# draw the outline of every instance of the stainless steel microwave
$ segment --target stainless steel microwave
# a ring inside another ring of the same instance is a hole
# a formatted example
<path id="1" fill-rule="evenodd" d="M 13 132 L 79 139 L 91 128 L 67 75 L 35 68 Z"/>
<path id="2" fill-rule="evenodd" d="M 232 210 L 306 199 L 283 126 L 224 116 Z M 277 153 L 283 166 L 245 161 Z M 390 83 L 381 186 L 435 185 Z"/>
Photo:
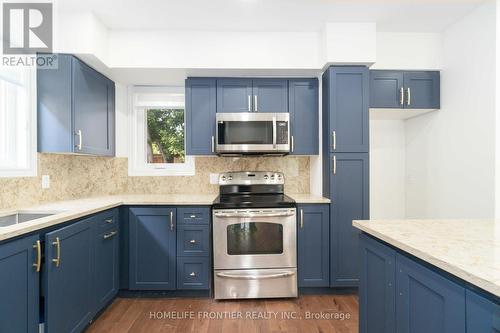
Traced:
<path id="1" fill-rule="evenodd" d="M 262 113 L 251 112 L 247 113 L 216 113 L 216 153 L 222 155 L 263 154 L 276 154 L 283 155 L 290 152 L 290 146 L 289 113 Z"/>

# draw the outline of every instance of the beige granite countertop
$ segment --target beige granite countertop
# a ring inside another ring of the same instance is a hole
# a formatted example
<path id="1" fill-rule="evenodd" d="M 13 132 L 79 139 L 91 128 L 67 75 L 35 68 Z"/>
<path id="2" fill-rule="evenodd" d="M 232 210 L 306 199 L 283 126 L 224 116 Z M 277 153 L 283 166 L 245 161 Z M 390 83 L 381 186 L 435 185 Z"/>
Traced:
<path id="1" fill-rule="evenodd" d="M 306 204 L 309 203 L 313 204 L 318 203 L 316 204 L 326 203 L 326 204 L 330 203 L 330 199 L 320 196 L 314 194 L 306 193 L 308 194 L 298 193 L 285 193 L 293 199 L 298 203 Z"/>
<path id="2" fill-rule="evenodd" d="M 495 295 L 500 297 L 500 219 L 476 220 L 472 219 L 464 220 L 456 220 L 380 220 L 352 221 L 355 227 L 404 251 Z"/>

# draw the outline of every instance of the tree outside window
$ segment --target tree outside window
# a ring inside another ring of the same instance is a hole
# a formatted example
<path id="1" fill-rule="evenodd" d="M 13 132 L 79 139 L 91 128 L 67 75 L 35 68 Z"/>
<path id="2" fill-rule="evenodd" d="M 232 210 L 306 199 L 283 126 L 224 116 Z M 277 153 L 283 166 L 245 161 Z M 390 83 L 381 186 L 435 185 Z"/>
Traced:
<path id="1" fill-rule="evenodd" d="M 175 108 L 160 108 L 156 109 L 150 109 L 146 110 L 147 126 L 147 163 L 185 163 L 184 131 L 185 127 L 184 120 L 184 109 Z"/>

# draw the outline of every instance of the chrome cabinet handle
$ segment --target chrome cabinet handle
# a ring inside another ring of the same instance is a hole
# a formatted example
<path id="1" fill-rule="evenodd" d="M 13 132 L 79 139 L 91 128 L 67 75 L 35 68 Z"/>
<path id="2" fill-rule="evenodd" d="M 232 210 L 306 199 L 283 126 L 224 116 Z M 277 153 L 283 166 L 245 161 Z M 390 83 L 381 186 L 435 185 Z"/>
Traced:
<path id="1" fill-rule="evenodd" d="M 332 131 L 332 144 L 333 150 L 336 150 L 336 131 L 334 131 L 336 130 Z"/>
<path id="2" fill-rule="evenodd" d="M 276 121 L 276 117 L 274 115 L 272 118 L 273 133 L 272 137 L 273 143 L 273 148 L 276 148 L 277 135 L 276 131 L 277 131 Z"/>
<path id="3" fill-rule="evenodd" d="M 196 275 L 196 273 L 195 272 L 191 272 L 189 275 L 192 277 L 195 277 Z"/>
<path id="4" fill-rule="evenodd" d="M 333 159 L 333 174 L 336 175 L 336 171 L 337 167 L 336 162 L 336 157 L 334 154 Z"/>
<path id="5" fill-rule="evenodd" d="M 407 91 L 407 105 L 410 106 L 411 104 L 411 90 L 408 86 Z"/>
<path id="6" fill-rule="evenodd" d="M 219 276 L 217 277 L 234 279 L 251 280 L 268 279 L 285 277 L 295 275 L 295 272 L 293 272 L 289 271 L 289 272 L 278 273 L 274 274 L 260 275 L 241 275 L 222 273 L 218 273 L 215 275 Z"/>
<path id="7" fill-rule="evenodd" d="M 190 240 L 191 245 L 192 244 L 195 244 L 197 242 L 195 241 L 197 240 L 194 239 Z"/>
<path id="8" fill-rule="evenodd" d="M 41 244 L 40 240 L 37 240 L 35 244 L 32 246 L 37 250 L 37 254 L 36 261 L 33 265 L 36 269 L 36 272 L 40 272 L 41 266 L 41 256 L 42 258 L 41 251 Z"/>
<path id="9" fill-rule="evenodd" d="M 191 217 L 192 219 L 197 217 L 195 216 L 197 215 L 190 215 L 190 219 Z"/>
<path id="10" fill-rule="evenodd" d="M 103 239 L 108 239 L 114 237 L 117 233 L 117 231 L 113 231 L 107 234 L 103 235 Z"/>
<path id="11" fill-rule="evenodd" d="M 258 101 L 257 97 L 258 99 L 257 95 L 254 95 L 254 111 L 257 112 L 258 112 Z"/>
<path id="12" fill-rule="evenodd" d="M 174 229 L 173 215 L 173 211 L 170 211 L 170 230 L 173 231 Z"/>
<path id="13" fill-rule="evenodd" d="M 56 264 L 54 265 L 57 267 L 59 267 L 61 263 L 61 246 L 59 237 L 56 237 L 56 240 L 53 242 L 52 243 L 56 248 L 56 258 L 52 259 L 52 262 Z"/>
<path id="14" fill-rule="evenodd" d="M 215 137 L 213 136 L 211 136 L 211 152 L 214 153 L 215 151 Z"/>
<path id="15" fill-rule="evenodd" d="M 402 86 L 400 89 L 400 105 L 404 105 L 404 89 Z"/>
<path id="16" fill-rule="evenodd" d="M 304 225 L 304 213 L 303 209 L 300 209 L 300 228 L 303 229 Z"/>
<path id="17" fill-rule="evenodd" d="M 83 131 L 79 130 L 74 134 L 77 135 L 79 139 L 79 143 L 76 146 L 78 150 L 82 150 L 83 141 L 83 137 L 82 132 Z"/>
<path id="18" fill-rule="evenodd" d="M 109 224 L 113 223 L 113 219 L 112 218 L 110 219 L 106 219 L 105 222 Z"/>
<path id="19" fill-rule="evenodd" d="M 291 151 L 293 154 L 294 150 L 294 137 L 292 134 L 291 139 Z"/>
<path id="20" fill-rule="evenodd" d="M 248 112 L 251 112 L 251 97 L 252 96 L 248 95 Z"/>

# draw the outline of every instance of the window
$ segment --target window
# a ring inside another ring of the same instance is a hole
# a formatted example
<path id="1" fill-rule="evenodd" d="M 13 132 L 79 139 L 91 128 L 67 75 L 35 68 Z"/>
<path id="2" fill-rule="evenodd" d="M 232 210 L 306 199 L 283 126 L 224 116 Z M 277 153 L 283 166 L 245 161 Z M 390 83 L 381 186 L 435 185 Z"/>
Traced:
<path id="1" fill-rule="evenodd" d="M 185 120 L 184 97 L 184 87 L 133 87 L 129 92 L 131 99 L 131 131 L 132 135 L 131 150 L 129 160 L 129 176 L 159 176 L 194 175 L 194 157 L 185 155 Z"/>
<path id="2" fill-rule="evenodd" d="M 36 176 L 36 78 L 34 69 L 21 66 L 13 67 L 8 67 L 2 66 L 0 69 L 0 177 Z"/>

